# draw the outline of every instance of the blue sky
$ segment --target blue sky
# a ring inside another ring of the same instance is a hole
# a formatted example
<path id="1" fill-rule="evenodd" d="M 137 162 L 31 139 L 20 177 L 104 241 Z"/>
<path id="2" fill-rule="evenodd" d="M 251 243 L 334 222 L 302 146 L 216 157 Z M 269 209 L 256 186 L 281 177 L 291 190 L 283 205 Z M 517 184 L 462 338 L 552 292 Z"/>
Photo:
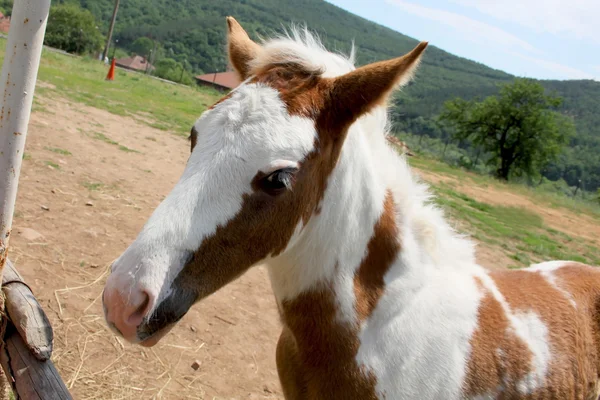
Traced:
<path id="1" fill-rule="evenodd" d="M 422 40 L 457 55 L 481 62 L 491 67 L 520 76 L 544 79 L 594 79 L 600 82 L 600 0 L 326 0 L 351 12 L 417 39 Z"/>

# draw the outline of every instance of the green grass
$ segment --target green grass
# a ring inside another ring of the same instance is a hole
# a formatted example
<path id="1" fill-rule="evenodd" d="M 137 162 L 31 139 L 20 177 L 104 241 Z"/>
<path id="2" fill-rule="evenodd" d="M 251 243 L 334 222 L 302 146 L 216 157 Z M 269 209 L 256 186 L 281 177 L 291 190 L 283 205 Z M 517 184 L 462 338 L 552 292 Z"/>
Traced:
<path id="1" fill-rule="evenodd" d="M 130 153 L 140 153 L 139 151 L 132 149 L 129 148 L 123 145 L 119 145 L 119 150 Z"/>
<path id="2" fill-rule="evenodd" d="M 123 116 L 130 115 L 147 125 L 183 136 L 187 136 L 194 122 L 206 108 L 218 100 L 222 95 L 215 90 L 204 88 L 195 88 L 168 84 L 138 73 L 118 71 L 114 81 L 105 81 L 108 67 L 94 59 L 70 57 L 44 49 L 38 76 L 38 80 L 54 85 L 54 87 L 38 86 L 35 93 L 47 99 L 56 98 L 63 98 Z M 4 58 L 6 39 L 0 37 L 0 58 Z M 44 107 L 38 102 L 35 106 L 36 110 L 43 111 Z M 139 115 L 145 115 L 140 119 Z"/>
<path id="3" fill-rule="evenodd" d="M 119 143 L 109 138 L 105 135 L 102 133 L 98 132 L 94 132 L 92 137 L 95 139 L 102 141 L 108 144 L 115 145 L 119 145 Z"/>
<path id="4" fill-rule="evenodd" d="M 103 183 L 99 182 L 84 182 L 83 181 L 82 186 L 91 191 L 96 191 L 101 190 L 105 186 Z"/>
<path id="5" fill-rule="evenodd" d="M 51 161 L 45 161 L 45 165 L 46 165 L 58 170 L 60 169 L 60 166 L 57 164 Z"/>
<path id="6" fill-rule="evenodd" d="M 104 134 L 100 132 L 93 132 L 92 134 L 92 138 L 99 140 L 108 144 L 118 146 L 118 149 L 125 152 L 130 153 L 140 153 L 140 152 L 134 149 L 129 148 L 123 145 L 122 145 L 108 137 Z"/>
<path id="7" fill-rule="evenodd" d="M 73 154 L 69 151 L 64 149 L 58 148 L 49 147 L 45 147 L 45 149 L 53 152 L 59 154 L 69 156 Z"/>
<path id="8" fill-rule="evenodd" d="M 600 249 L 594 245 L 586 243 L 582 248 L 580 239 L 576 240 L 564 233 L 546 226 L 540 216 L 524 208 L 491 205 L 477 201 L 464 194 L 457 191 L 447 184 L 443 183 L 431 186 L 436 196 L 436 202 L 454 219 L 466 223 L 465 233 L 470 234 L 473 238 L 490 246 L 498 247 L 517 263 L 508 267 L 525 267 L 531 263 L 555 259 L 577 261 L 600 266 Z"/>
<path id="9" fill-rule="evenodd" d="M 458 167 L 451 166 L 441 161 L 431 158 L 419 156 L 408 158 L 410 165 L 419 169 L 433 173 L 452 177 L 462 183 L 472 183 L 484 188 L 489 187 L 493 187 L 499 190 L 517 193 L 530 198 L 535 202 L 540 202 L 554 208 L 563 208 L 578 214 L 586 214 L 596 219 L 600 222 L 600 203 L 578 198 L 569 197 L 563 194 L 549 191 L 542 188 L 530 187 L 520 183 L 502 182 L 490 176 L 477 174 Z"/>

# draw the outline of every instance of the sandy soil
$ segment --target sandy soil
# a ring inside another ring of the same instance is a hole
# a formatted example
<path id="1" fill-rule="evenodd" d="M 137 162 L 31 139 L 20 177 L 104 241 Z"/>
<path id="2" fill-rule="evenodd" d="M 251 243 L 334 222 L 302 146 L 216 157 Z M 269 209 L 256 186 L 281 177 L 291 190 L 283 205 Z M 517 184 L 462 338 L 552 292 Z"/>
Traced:
<path id="1" fill-rule="evenodd" d="M 189 149 L 186 139 L 148 127 L 132 118 L 119 117 L 100 110 L 62 100 L 42 100 L 47 111 L 33 113 L 20 185 L 12 248 L 10 257 L 29 283 L 49 315 L 55 330 L 55 349 L 53 357 L 67 385 L 77 399 L 145 399 L 154 398 L 177 399 L 282 399 L 274 362 L 275 347 L 280 327 L 266 272 L 258 267 L 193 308 L 156 348 L 146 349 L 125 344 L 106 329 L 102 315 L 100 295 L 110 264 L 130 243 L 153 210 L 174 185 L 183 169 Z M 583 217 L 561 214 L 555 210 L 543 210 L 526 199 L 520 199 L 523 205 L 532 206 L 546 218 L 548 213 L 556 225 L 576 227 L 587 222 Z M 504 265 L 506 256 L 495 250 L 479 248 L 480 261 L 488 267 Z M 474 194 L 476 198 L 492 202 L 499 201 L 498 192 L 485 197 L 483 192 Z M 68 150 L 72 155 L 55 153 L 53 147 Z M 107 143 L 99 133 L 119 144 Z M 122 151 L 120 144 L 138 152 Z M 191 367 L 194 362 L 201 364 L 197 371 Z M 599 229 L 594 223 L 589 229 Z"/>

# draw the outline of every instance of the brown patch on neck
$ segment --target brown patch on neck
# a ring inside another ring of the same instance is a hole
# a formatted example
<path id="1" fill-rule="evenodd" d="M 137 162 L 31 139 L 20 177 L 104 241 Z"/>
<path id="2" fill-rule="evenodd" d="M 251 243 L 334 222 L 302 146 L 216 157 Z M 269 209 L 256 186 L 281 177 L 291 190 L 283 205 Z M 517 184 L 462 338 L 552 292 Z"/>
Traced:
<path id="1" fill-rule="evenodd" d="M 282 317 L 285 327 L 279 346 L 277 359 L 283 386 L 286 393 L 304 393 L 306 398 L 325 399 L 332 398 L 355 399 L 376 399 L 376 377 L 370 372 L 359 366 L 355 360 L 360 344 L 358 337 L 360 322 L 366 319 L 372 313 L 384 291 L 384 277 L 396 258 L 401 248 L 399 243 L 394 200 L 389 190 L 385 197 L 383 211 L 374 228 L 373 235 L 367 247 L 367 255 L 354 276 L 354 288 L 358 320 L 354 323 L 343 322 L 339 320 L 338 309 L 333 288 L 325 284 L 320 288 L 303 293 L 291 301 L 284 301 L 282 305 Z"/>
<path id="2" fill-rule="evenodd" d="M 292 300 L 282 302 L 282 317 L 285 327 L 278 346 L 277 362 L 284 393 L 298 395 L 302 394 L 297 398 L 324 399 L 373 400 L 377 399 L 376 386 L 376 376 L 357 365 L 355 358 L 359 348 L 358 331 L 357 325 L 340 322 L 337 315 L 337 306 L 332 287 L 324 287 L 306 292 Z"/>
<path id="3" fill-rule="evenodd" d="M 385 285 L 384 281 L 384 277 L 396 258 L 401 248 L 398 236 L 399 234 L 396 222 L 396 211 L 393 196 L 389 190 L 385 197 L 383 213 L 375 226 L 373 236 L 368 244 L 367 255 L 361 264 L 354 278 L 354 290 L 356 298 L 356 310 L 361 321 L 367 319 L 371 314 L 384 292 Z"/>

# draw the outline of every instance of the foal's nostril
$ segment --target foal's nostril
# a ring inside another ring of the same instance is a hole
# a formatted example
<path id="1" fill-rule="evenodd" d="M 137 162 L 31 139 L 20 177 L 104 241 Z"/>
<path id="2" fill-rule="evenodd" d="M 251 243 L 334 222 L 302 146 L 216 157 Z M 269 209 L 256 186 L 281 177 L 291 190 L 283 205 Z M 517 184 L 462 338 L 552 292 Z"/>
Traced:
<path id="1" fill-rule="evenodd" d="M 133 342 L 137 341 L 137 331 L 147 317 L 154 305 L 154 297 L 151 292 L 146 289 L 139 288 L 135 289 L 132 288 L 126 293 L 110 286 L 103 292 L 103 302 L 107 322 L 114 330 L 122 335 L 127 340 Z"/>
<path id="2" fill-rule="evenodd" d="M 149 310 L 150 301 L 150 297 L 147 292 L 143 292 L 144 300 L 139 306 L 131 315 L 127 317 L 127 323 L 134 326 L 138 326 L 143 320 Z"/>

